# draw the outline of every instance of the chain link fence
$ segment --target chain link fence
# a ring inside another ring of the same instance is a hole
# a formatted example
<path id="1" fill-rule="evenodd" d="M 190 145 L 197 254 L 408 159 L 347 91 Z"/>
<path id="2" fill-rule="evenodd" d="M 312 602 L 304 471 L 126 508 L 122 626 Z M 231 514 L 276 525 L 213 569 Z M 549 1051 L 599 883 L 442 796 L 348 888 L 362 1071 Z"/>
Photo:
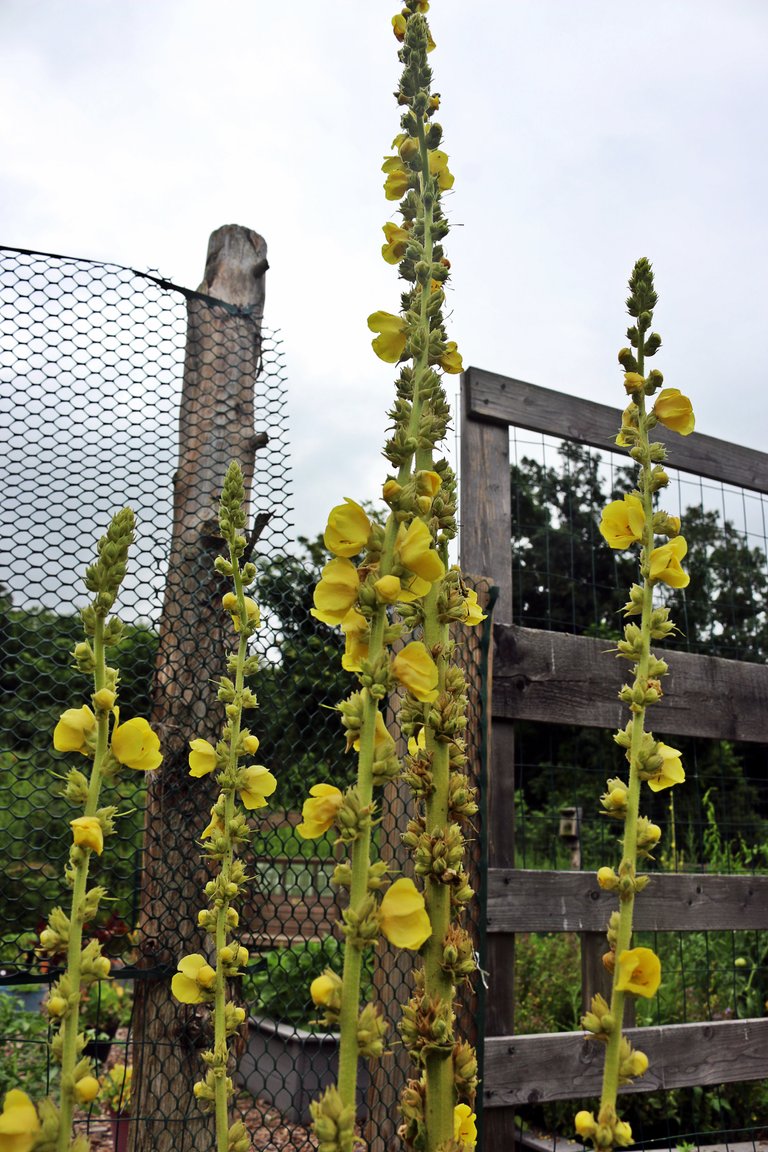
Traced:
<path id="1" fill-rule="evenodd" d="M 328 779 L 342 785 L 354 772 L 333 706 L 352 689 L 340 666 L 341 638 L 309 615 L 312 591 L 326 557 L 321 540 L 296 539 L 293 529 L 285 370 L 280 334 L 263 328 L 259 314 L 117 265 L 1 248 L 0 283 L 4 321 L 0 341 L 0 400 L 4 441 L 0 461 L 0 517 L 5 545 L 0 564 L 0 826 L 3 872 L 0 917 L 0 1091 L 19 1084 L 36 1097 L 55 1083 L 41 1003 L 56 970 L 37 956 L 37 940 L 51 907 L 67 898 L 62 878 L 70 841 L 68 805 L 58 794 L 66 760 L 52 750 L 51 733 L 61 711 L 87 700 L 89 689 L 69 658 L 81 632 L 77 610 L 86 601 L 81 577 L 112 514 L 128 503 L 137 515 L 137 539 L 117 607 L 126 630 L 112 661 L 121 669 L 120 716 L 149 715 L 163 736 L 165 764 L 150 782 L 123 778 L 112 801 L 122 814 L 97 873 L 111 896 L 92 928 L 113 960 L 113 980 L 94 989 L 82 1007 L 91 1052 L 101 1071 L 122 1064 L 133 1065 L 133 1101 L 118 1093 L 115 1114 L 84 1113 L 78 1122 L 99 1152 L 113 1145 L 145 1152 L 211 1148 L 210 1125 L 190 1092 L 211 1034 L 207 1010 L 170 1001 L 169 982 L 179 956 L 206 947 L 188 911 L 199 908 L 206 875 L 198 844 L 215 794 L 186 774 L 186 741 L 197 734 L 215 739 L 221 714 L 207 684 L 222 671 L 221 585 L 211 569 L 217 546 L 212 498 L 185 536 L 178 527 L 179 508 L 195 475 L 206 493 L 219 489 L 223 477 L 205 475 L 205 460 L 232 436 L 232 390 L 245 388 L 253 405 L 253 421 L 242 391 L 237 423 L 253 453 L 251 518 L 262 528 L 254 552 L 262 626 L 256 643 L 262 662 L 256 685 L 260 706 L 252 726 L 261 740 L 260 754 L 281 783 L 272 812 L 257 823 L 249 866 L 253 892 L 240 918 L 251 961 L 237 991 L 250 1019 L 238 1041 L 236 1113 L 242 1114 L 257 1149 L 314 1147 L 308 1128 L 308 1101 L 334 1076 L 336 1040 L 314 1025 L 308 985 L 326 967 L 341 969 L 336 894 L 330 883 L 337 851 L 330 838 L 305 842 L 294 831 L 309 786 Z M 396 1098 L 407 1064 L 394 1030 L 389 1055 L 361 1076 L 360 1105 L 370 1149 L 382 1152 L 397 1136 Z M 368 983 L 394 1023 L 410 990 L 410 959 L 383 946 Z M 481 771 L 485 642 L 462 645 L 473 701 L 471 761 L 478 781 Z M 409 803 L 401 785 L 392 784 L 378 833 L 380 854 L 398 869 L 408 866 L 399 841 Z M 479 1033 L 477 991 L 467 990 L 460 1009 L 464 1024 Z M 472 863 L 475 887 L 482 888 L 479 816 Z M 479 902 L 472 928 L 481 947 Z"/>

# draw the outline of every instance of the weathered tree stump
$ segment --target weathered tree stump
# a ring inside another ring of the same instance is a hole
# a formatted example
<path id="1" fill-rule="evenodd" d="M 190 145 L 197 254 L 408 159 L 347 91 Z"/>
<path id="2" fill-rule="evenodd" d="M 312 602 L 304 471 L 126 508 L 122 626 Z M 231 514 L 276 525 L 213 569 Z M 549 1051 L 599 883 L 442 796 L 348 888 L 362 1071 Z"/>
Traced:
<path id="1" fill-rule="evenodd" d="M 213 1119 L 203 1114 L 192 1092 L 194 1082 L 206 1073 L 199 1053 L 213 1042 L 208 1010 L 179 1004 L 171 997 L 170 980 L 182 955 L 206 951 L 205 937 L 196 924 L 207 874 L 200 855 L 199 837 L 217 793 L 214 780 L 188 777 L 188 740 L 200 736 L 215 742 L 224 720 L 214 681 L 223 670 L 224 652 L 232 644 L 221 609 L 222 583 L 212 566 L 220 547 L 217 518 L 219 496 L 228 463 L 237 458 L 243 470 L 247 495 L 252 481 L 255 449 L 267 439 L 254 433 L 254 387 L 261 365 L 261 325 L 265 295 L 266 243 L 260 235 L 241 226 L 227 225 L 211 234 L 203 283 L 188 299 L 188 327 L 179 424 L 179 459 L 174 481 L 173 529 L 153 696 L 152 723 L 161 740 L 164 762 L 148 783 L 139 933 L 139 964 L 146 972 L 136 983 L 133 1090 L 131 1152 L 206 1152 L 215 1145 Z"/>

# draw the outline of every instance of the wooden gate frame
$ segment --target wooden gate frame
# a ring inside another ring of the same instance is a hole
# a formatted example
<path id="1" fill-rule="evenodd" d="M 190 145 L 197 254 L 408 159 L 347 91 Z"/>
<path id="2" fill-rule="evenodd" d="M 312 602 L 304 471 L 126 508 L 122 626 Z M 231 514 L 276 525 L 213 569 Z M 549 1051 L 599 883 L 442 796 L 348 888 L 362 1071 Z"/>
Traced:
<path id="1" fill-rule="evenodd" d="M 483 1152 L 507 1152 L 514 1147 L 514 1105 L 600 1094 L 603 1050 L 579 1032 L 514 1036 L 514 933 L 523 932 L 603 933 L 615 900 L 599 889 L 593 873 L 524 871 L 514 868 L 514 720 L 622 728 L 626 718 L 617 694 L 624 680 L 624 668 L 605 658 L 605 641 L 512 625 L 510 425 L 614 452 L 621 410 L 471 367 L 462 376 L 461 453 L 461 562 L 464 570 L 487 575 L 500 589 L 494 617 L 494 654 L 489 686 L 491 729 L 487 798 L 487 963 L 489 984 L 485 1025 L 483 1103 Z M 654 729 L 662 733 L 768 744 L 768 667 L 683 652 L 664 652 L 669 665 L 669 695 L 654 716 Z M 768 1078 L 768 1017 L 633 1029 L 628 1034 L 650 1056 L 649 1074 L 622 1091 L 642 1092 L 686 1086 Z M 667 931 L 768 929 L 768 876 L 654 875 L 653 884 L 636 906 L 637 929 Z M 673 468 L 768 495 L 768 454 L 696 433 L 681 439 L 658 427 L 653 436 L 674 443 Z"/>

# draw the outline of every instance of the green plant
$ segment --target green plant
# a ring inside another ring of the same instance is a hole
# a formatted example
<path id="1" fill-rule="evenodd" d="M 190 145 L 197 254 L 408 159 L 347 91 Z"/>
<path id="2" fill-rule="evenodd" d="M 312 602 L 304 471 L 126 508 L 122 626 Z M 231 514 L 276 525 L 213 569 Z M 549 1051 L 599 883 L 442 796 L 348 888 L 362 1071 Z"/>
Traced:
<path id="1" fill-rule="evenodd" d="M 343 948 L 333 936 L 320 940 L 311 940 L 283 949 L 277 949 L 261 954 L 259 969 L 248 973 L 244 979 L 243 998 L 255 1013 L 267 1015 L 280 1022 L 306 1027 L 317 1021 L 319 1013 L 310 996 L 309 989 L 312 981 L 328 969 L 340 975 L 343 969 Z M 368 962 L 362 983 L 364 995 L 370 994 L 372 964 Z"/>
<path id="2" fill-rule="evenodd" d="M 81 1004 L 81 1020 L 84 1027 L 92 1029 L 97 1033 L 113 1035 L 117 1028 L 127 1026 L 131 1020 L 133 1001 L 132 992 L 118 980 L 108 980 L 92 985 L 83 996 Z"/>
<path id="3" fill-rule="evenodd" d="M 515 1032 L 521 1034 L 527 1034 L 578 1030 L 581 1011 L 581 982 L 579 956 L 579 937 L 572 933 L 557 933 L 545 935 L 519 934 L 515 941 Z"/>
<path id="4" fill-rule="evenodd" d="M 25 1010 L 21 1002 L 11 992 L 2 992 L 0 998 L 0 1097 L 10 1090 L 21 1085 L 30 1096 L 39 1099 L 52 1090 L 58 1082 L 59 1068 L 50 1058 L 48 1043 L 48 1023 L 41 1013 Z"/>

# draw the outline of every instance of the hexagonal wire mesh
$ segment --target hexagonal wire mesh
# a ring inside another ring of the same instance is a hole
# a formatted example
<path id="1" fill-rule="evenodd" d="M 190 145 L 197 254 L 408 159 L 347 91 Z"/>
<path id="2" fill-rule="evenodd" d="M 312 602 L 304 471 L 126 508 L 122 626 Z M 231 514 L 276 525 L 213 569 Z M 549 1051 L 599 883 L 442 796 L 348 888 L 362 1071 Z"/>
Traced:
<path id="1" fill-rule="evenodd" d="M 256 395 L 252 516 L 268 519 L 256 546 L 263 625 L 256 643 L 262 658 L 256 723 L 264 758 L 279 778 L 281 808 L 258 823 L 250 866 L 253 893 L 242 924 L 252 960 L 240 991 L 252 1019 L 239 1044 L 238 1103 L 257 1148 L 309 1148 L 308 1104 L 316 1088 L 333 1076 L 335 1042 L 313 1028 L 307 985 L 325 966 L 340 966 L 335 895 L 329 883 L 336 852 L 330 839 L 307 843 L 296 836 L 297 810 L 310 784 L 351 772 L 333 705 L 350 691 L 348 677 L 339 673 L 340 639 L 309 616 L 313 587 L 325 558 L 322 542 L 293 539 L 282 342 L 245 311 L 128 268 L 5 248 L 0 249 L 0 291 L 6 320 L 0 342 L 0 403 L 7 432 L 0 464 L 0 520 L 8 547 L 0 569 L 2 792 L 0 812 L 5 879 L 0 904 L 0 1033 L 0 1091 L 22 1081 L 32 1094 L 44 1094 L 57 1072 L 48 1061 L 44 1017 L 18 1009 L 20 995 L 36 1005 L 53 974 L 35 954 L 36 937 L 51 906 L 65 897 L 61 876 L 69 842 L 67 804 L 56 793 L 63 758 L 51 751 L 51 732 L 61 711 L 87 698 L 88 688 L 68 660 L 81 629 L 76 611 L 85 601 L 81 575 L 111 514 L 127 502 L 138 515 L 137 540 L 117 607 L 127 628 L 114 661 L 120 666 L 122 716 L 150 715 L 163 734 L 166 763 L 154 782 L 122 781 L 116 802 L 124 814 L 98 872 L 111 898 L 94 929 L 113 958 L 118 978 L 91 995 L 83 1010 L 97 1061 L 135 1063 L 139 1070 L 129 1122 L 134 1149 L 210 1148 L 210 1128 L 190 1093 L 208 1037 L 206 1015 L 170 1001 L 167 982 L 179 956 L 205 946 L 191 919 L 205 878 L 197 842 L 213 796 L 186 775 L 186 740 L 195 734 L 215 737 L 220 715 L 205 686 L 223 664 L 223 638 L 216 608 L 222 587 L 210 571 L 218 540 L 194 533 L 172 550 L 174 499 L 187 481 L 178 428 L 201 423 L 199 455 L 232 430 L 204 382 L 183 411 L 182 382 L 190 351 Z M 380 1066 L 362 1076 L 361 1099 L 371 1148 L 381 1152 L 395 1135 L 397 1086 L 407 1070 L 402 1049 L 395 1043 Z M 462 645 L 465 670 L 473 685 L 473 769 L 481 772 L 482 702 L 488 635 Z M 373 984 L 392 1018 L 410 986 L 408 954 L 383 949 Z M 400 842 L 409 798 L 393 784 L 378 835 L 380 854 L 407 869 Z M 468 989 L 459 1009 L 466 1032 L 479 1032 L 477 994 Z M 97 1149 L 109 1144 L 94 1110 L 80 1120 Z M 471 867 L 476 888 L 481 882 L 479 817 Z M 472 929 L 479 942 L 480 905 Z"/>

